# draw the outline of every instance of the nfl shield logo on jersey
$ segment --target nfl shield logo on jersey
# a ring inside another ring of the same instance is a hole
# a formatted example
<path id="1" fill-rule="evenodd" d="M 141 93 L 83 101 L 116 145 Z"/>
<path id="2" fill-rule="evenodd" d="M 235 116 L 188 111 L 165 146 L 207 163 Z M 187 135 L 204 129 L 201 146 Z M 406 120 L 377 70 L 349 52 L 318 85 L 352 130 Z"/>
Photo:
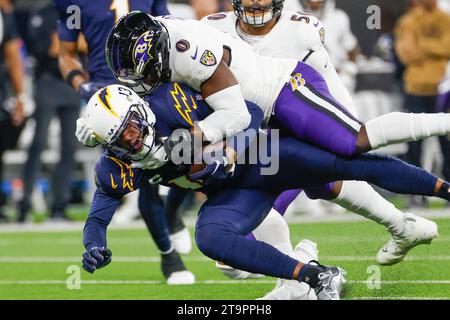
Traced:
<path id="1" fill-rule="evenodd" d="M 200 62 L 204 65 L 208 66 L 212 66 L 216 65 L 217 61 L 215 56 L 211 51 L 207 50 L 203 53 L 203 54 L 200 60 Z"/>

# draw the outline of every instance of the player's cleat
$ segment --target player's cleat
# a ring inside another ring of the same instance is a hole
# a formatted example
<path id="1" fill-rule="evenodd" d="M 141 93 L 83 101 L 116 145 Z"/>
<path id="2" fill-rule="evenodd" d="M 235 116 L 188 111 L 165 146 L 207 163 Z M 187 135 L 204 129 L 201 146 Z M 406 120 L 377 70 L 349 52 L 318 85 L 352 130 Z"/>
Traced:
<path id="1" fill-rule="evenodd" d="M 185 227 L 180 231 L 169 236 L 170 239 L 172 244 L 177 252 L 181 254 L 188 254 L 191 252 L 192 248 L 192 244 L 191 237 L 187 228 Z"/>
<path id="2" fill-rule="evenodd" d="M 171 273 L 169 277 L 166 280 L 167 284 L 170 285 L 191 285 L 195 284 L 195 276 L 191 272 L 186 270 L 187 271 L 180 271 Z"/>
<path id="3" fill-rule="evenodd" d="M 314 288 L 318 300 L 340 300 L 340 294 L 343 286 L 346 282 L 346 271 L 338 267 L 334 267 L 324 266 L 318 265 L 325 270 L 318 274 L 319 281 L 317 287 Z"/>
<path id="4" fill-rule="evenodd" d="M 241 270 L 233 268 L 220 262 L 216 262 L 216 267 L 220 270 L 221 270 L 223 274 L 232 279 L 236 280 L 251 279 L 255 279 L 264 277 L 264 275 L 260 274 L 256 274 Z"/>
<path id="5" fill-rule="evenodd" d="M 393 235 L 391 240 L 382 248 L 379 251 L 376 258 L 377 263 L 381 265 L 392 265 L 402 261 L 408 252 L 410 250 L 416 246 L 422 244 L 431 244 L 432 240 L 438 236 L 438 228 L 435 222 L 417 216 L 411 213 L 405 213 L 405 218 L 406 220 L 404 229 L 399 235 Z"/>
<path id="6" fill-rule="evenodd" d="M 303 263 L 307 264 L 310 261 L 315 260 L 313 261 L 318 261 L 318 254 L 319 252 L 317 248 L 317 244 L 309 240 L 305 239 L 303 239 L 298 243 L 294 249 L 294 254 L 296 259 Z"/>
<path id="7" fill-rule="evenodd" d="M 317 300 L 317 297 L 314 291 L 305 283 L 292 280 L 278 279 L 277 284 L 273 290 L 257 300 Z"/>
<path id="8" fill-rule="evenodd" d="M 190 285 L 195 283 L 195 276 L 191 272 L 187 270 L 179 254 L 173 249 L 171 253 L 165 254 L 161 254 L 161 269 L 163 274 L 166 279 L 167 284 L 172 285 Z"/>

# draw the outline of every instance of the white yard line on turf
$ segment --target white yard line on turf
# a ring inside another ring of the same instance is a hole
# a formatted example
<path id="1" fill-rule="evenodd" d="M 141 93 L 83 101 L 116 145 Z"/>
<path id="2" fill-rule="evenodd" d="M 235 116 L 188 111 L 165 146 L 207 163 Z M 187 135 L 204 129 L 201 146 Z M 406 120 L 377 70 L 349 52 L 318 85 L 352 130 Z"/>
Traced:
<path id="1" fill-rule="evenodd" d="M 37 237 L 32 240 L 28 239 L 10 239 L 6 238 L 0 238 L 0 246 L 40 246 L 44 245 L 57 246 L 68 246 L 66 245 L 82 246 L 81 238 L 65 237 L 51 238 Z M 346 243 L 350 242 L 354 243 L 359 242 L 377 242 L 384 239 L 383 238 L 374 236 L 366 237 L 362 236 L 358 237 L 346 236 L 330 236 L 321 235 L 312 237 L 313 241 L 329 243 L 330 242 L 334 243 L 338 242 L 342 242 Z M 108 241 L 110 245 L 147 245 L 153 242 L 150 237 L 126 237 L 114 238 L 114 237 Z M 433 241 L 433 244 L 440 242 L 450 242 L 450 236 L 440 236 Z M 388 237 L 388 234 L 386 234 L 385 241 Z M 300 238 L 296 239 L 300 241 Z"/>
<path id="2" fill-rule="evenodd" d="M 81 285 L 157 285 L 162 284 L 165 282 L 153 280 L 87 280 L 81 281 Z M 232 284 L 236 285 L 245 284 L 275 284 L 277 280 L 197 280 L 196 284 L 216 285 L 227 284 Z M 10 280 L 0 280 L 0 285 L 55 285 L 66 284 L 67 280 L 16 280 L 18 281 Z M 418 284 L 431 285 L 450 285 L 450 280 L 397 280 L 395 281 L 380 281 L 381 285 Z M 354 281 L 348 281 L 348 284 L 367 284 L 368 281 L 356 280 Z"/>
<path id="3" fill-rule="evenodd" d="M 84 226 L 84 222 L 78 222 L 71 221 L 67 222 L 45 222 L 37 224 L 28 223 L 24 224 L 11 223 L 5 224 L 0 224 L 0 234 L 3 233 L 54 232 L 77 231 L 82 232 Z M 323 215 L 311 214 L 289 214 L 285 217 L 289 223 L 311 224 L 318 223 L 335 223 L 361 221 L 366 221 L 368 220 L 357 215 L 346 213 L 332 213 Z M 450 218 L 450 208 L 446 208 L 442 209 L 416 209 L 408 210 L 423 217 L 431 219 L 436 218 Z M 111 225 L 108 229 L 124 230 L 141 229 L 145 229 L 144 221 L 138 220 L 125 225 Z M 184 219 L 186 225 L 191 227 L 195 225 L 196 218 L 189 216 Z"/>
<path id="4" fill-rule="evenodd" d="M 41 256 L 33 257 L 0 257 L 0 263 L 70 263 L 74 262 L 76 263 L 81 261 L 81 254 L 80 256 L 62 257 L 39 257 Z M 114 262 L 125 263 L 159 263 L 161 260 L 159 256 L 142 257 L 132 256 L 129 257 L 117 256 L 113 258 Z M 375 257 L 373 256 L 322 256 L 319 258 L 323 261 L 374 261 Z M 404 261 L 450 261 L 450 256 L 407 256 Z M 185 256 L 182 260 L 190 262 L 213 262 L 212 260 L 204 256 Z"/>

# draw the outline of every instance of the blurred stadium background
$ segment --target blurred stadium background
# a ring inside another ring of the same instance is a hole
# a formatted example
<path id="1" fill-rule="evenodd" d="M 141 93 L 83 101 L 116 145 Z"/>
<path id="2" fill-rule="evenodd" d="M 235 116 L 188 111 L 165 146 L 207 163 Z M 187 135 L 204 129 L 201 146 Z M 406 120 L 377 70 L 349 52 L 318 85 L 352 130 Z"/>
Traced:
<path id="1" fill-rule="evenodd" d="M 25 94 L 17 97 L 7 69 L 8 62 L 3 54 L 0 59 L 0 107 L 7 113 L 18 100 L 24 102 L 26 119 L 17 144 L 5 151 L 0 159 L 3 164 L 0 189 L 3 195 L 0 200 L 0 298 L 59 298 L 87 298 L 91 297 L 110 298 L 123 297 L 116 293 L 123 289 L 132 298 L 179 299 L 181 294 L 193 298 L 206 299 L 223 298 L 254 299 L 270 289 L 274 282 L 270 280 L 255 283 L 255 287 L 235 293 L 235 289 L 226 289 L 226 295 L 214 296 L 221 290 L 208 288 L 208 279 L 225 280 L 211 262 L 204 268 L 206 259 L 196 250 L 186 263 L 201 281 L 196 289 L 180 289 L 158 296 L 155 290 L 145 290 L 142 283 L 132 283 L 137 279 L 145 279 L 151 284 L 159 285 L 162 277 L 158 270 L 147 273 L 153 262 L 144 259 L 133 277 L 128 276 L 124 269 L 132 267 L 126 263 L 137 259 L 134 245 L 148 247 L 149 253 L 156 250 L 144 231 L 144 224 L 139 218 L 135 200 L 131 196 L 113 223 L 113 229 L 126 229 L 112 232 L 111 243 L 119 248 L 115 253 L 123 259 L 110 274 L 90 279 L 104 281 L 103 285 L 118 279 L 132 281 L 115 284 L 118 289 L 99 297 L 93 288 L 90 295 L 84 296 L 52 288 L 51 279 L 56 281 L 53 285 L 64 287 L 66 266 L 79 263 L 82 251 L 81 231 L 88 212 L 93 190 L 92 169 L 98 157 L 98 151 L 77 145 L 74 157 L 76 165 L 70 179 L 70 189 L 68 193 L 68 205 L 60 209 L 63 213 L 49 220 L 54 202 L 52 175 L 60 159 L 61 139 L 65 127 L 61 128 L 57 116 L 51 120 L 42 155 L 42 168 L 36 172 L 36 182 L 30 197 L 31 215 L 19 221 L 18 207 L 24 193 L 23 172 L 31 142 L 35 134 L 35 122 L 33 115 L 40 94 L 59 94 L 51 89 L 36 91 L 34 86 L 36 67 L 41 63 L 33 53 L 37 38 L 30 31 L 30 25 L 42 23 L 32 19 L 32 13 L 38 8 L 49 4 L 50 0 L 0 0 L 0 8 L 7 11 L 14 7 L 13 14 L 18 33 L 20 54 L 23 61 Z M 406 11 L 412 0 L 335 0 L 336 7 L 348 15 L 352 32 L 358 41 L 359 53 L 342 73 L 351 91 L 361 119 L 368 120 L 384 113 L 403 109 L 404 97 L 401 66 L 395 53 L 394 31 L 397 21 Z M 355 272 L 355 287 L 348 298 L 361 298 L 375 295 L 358 287 L 358 282 L 366 279 L 365 270 L 372 262 L 367 256 L 375 256 L 375 251 L 386 239 L 377 239 L 379 228 L 373 227 L 338 208 L 320 201 L 312 201 L 301 197 L 289 208 L 287 219 L 291 226 L 293 240 L 300 240 L 300 234 L 315 239 L 324 250 L 327 261 L 338 263 Z M 399 207 L 441 221 L 441 237 L 433 250 L 441 252 L 435 254 L 422 248 L 410 261 L 417 261 L 423 268 L 436 255 L 443 269 L 449 270 L 448 244 L 450 233 L 450 210 L 447 203 L 433 199 L 427 200 L 394 195 L 380 191 Z M 398 279 L 399 274 L 406 275 L 403 283 L 391 284 L 387 292 L 379 294 L 379 298 L 412 296 L 434 298 L 450 298 L 450 273 L 443 274 L 436 286 L 437 290 L 422 290 L 421 278 L 415 277 L 412 267 L 407 265 L 403 270 L 401 266 L 389 270 L 388 278 Z M 195 19 L 229 7 L 228 1 L 169 0 L 169 11 L 176 16 Z M 438 139 L 429 139 L 422 145 L 421 166 L 441 176 L 450 165 L 443 155 Z M 185 201 L 182 214 L 188 225 L 192 226 L 203 197 L 198 195 Z M 381 7 L 381 29 L 370 30 L 365 26 L 368 18 L 367 8 L 372 5 Z M 379 151 L 408 160 L 408 144 L 402 144 Z M 366 239 L 363 231 L 354 237 L 363 249 L 353 254 L 355 247 L 349 246 L 350 236 L 346 230 L 361 228 L 371 235 Z M 335 236 L 342 246 L 333 250 L 333 238 L 324 237 L 333 227 L 337 230 Z M 286 0 L 286 9 L 301 10 L 300 0 Z M 450 15 L 450 0 L 440 0 L 438 5 Z M 162 187 L 160 193 L 164 196 L 168 191 Z M 405 288 L 418 287 L 411 293 Z M 206 285 L 210 294 L 203 292 Z M 25 280 L 22 287 L 16 285 Z M 80 103 L 80 113 L 84 106 Z M 302 223 L 308 223 L 303 229 Z M 334 48 L 329 48 L 332 55 Z"/>

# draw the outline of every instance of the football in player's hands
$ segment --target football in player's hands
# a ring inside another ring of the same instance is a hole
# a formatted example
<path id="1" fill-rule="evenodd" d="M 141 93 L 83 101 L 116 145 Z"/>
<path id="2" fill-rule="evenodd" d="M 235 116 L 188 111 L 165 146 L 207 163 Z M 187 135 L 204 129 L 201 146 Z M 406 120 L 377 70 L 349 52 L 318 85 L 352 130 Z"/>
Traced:
<path id="1" fill-rule="evenodd" d="M 195 174 L 205 169 L 206 165 L 205 163 L 200 163 L 202 164 L 193 164 L 189 166 L 189 168 L 188 172 L 190 176 Z"/>

